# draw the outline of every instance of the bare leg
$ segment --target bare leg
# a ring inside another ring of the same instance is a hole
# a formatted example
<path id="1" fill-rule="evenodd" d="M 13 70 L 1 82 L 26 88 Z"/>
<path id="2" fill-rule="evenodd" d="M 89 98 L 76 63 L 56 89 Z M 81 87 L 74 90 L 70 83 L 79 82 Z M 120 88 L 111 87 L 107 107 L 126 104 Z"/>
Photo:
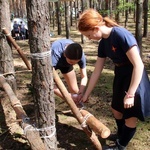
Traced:
<path id="1" fill-rule="evenodd" d="M 133 118 L 129 118 L 125 120 L 125 124 L 129 127 L 133 127 L 132 128 L 136 127 L 137 123 L 137 118 L 135 117 L 131 117 Z M 122 113 L 119 112 L 113 109 L 112 110 L 113 113 L 115 118 L 118 119 L 122 119 Z"/>
<path id="2" fill-rule="evenodd" d="M 76 75 L 74 70 L 70 71 L 69 73 L 63 74 L 64 77 L 66 81 L 69 88 L 69 92 L 72 93 L 78 93 L 79 89 L 77 84 L 77 80 Z"/>
<path id="3" fill-rule="evenodd" d="M 64 99 L 64 98 L 60 91 L 57 87 L 56 84 L 54 88 L 54 93 L 62 99 Z"/>
<path id="4" fill-rule="evenodd" d="M 79 89 L 78 88 L 76 76 L 74 70 L 71 71 L 71 72 L 64 74 L 63 75 L 66 81 L 69 88 L 69 89 L 70 97 L 72 93 L 73 94 L 78 93 Z M 57 87 L 56 84 L 54 88 L 54 93 L 61 98 L 64 99 L 64 98 L 60 91 Z"/>

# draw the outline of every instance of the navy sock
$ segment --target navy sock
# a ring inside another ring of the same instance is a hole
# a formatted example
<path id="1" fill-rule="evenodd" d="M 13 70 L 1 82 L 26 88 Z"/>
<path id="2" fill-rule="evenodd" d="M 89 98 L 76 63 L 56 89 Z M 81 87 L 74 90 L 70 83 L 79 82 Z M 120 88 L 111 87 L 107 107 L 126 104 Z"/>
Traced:
<path id="1" fill-rule="evenodd" d="M 118 136 L 122 136 L 121 135 L 123 131 L 123 128 L 125 124 L 125 120 L 123 119 L 114 119 L 116 120 L 116 124 L 118 129 L 117 132 Z"/>
<path id="2" fill-rule="evenodd" d="M 126 127 L 128 126 L 124 125 L 123 132 L 121 138 L 119 140 L 120 145 L 125 146 L 126 147 L 131 139 L 132 139 L 136 131 L 136 127 L 134 128 Z"/>

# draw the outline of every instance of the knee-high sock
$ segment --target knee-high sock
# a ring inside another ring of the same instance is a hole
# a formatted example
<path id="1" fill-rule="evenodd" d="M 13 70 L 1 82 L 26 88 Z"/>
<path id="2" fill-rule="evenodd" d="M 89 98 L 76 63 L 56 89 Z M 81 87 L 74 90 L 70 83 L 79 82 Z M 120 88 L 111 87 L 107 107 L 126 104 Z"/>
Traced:
<path id="1" fill-rule="evenodd" d="M 118 128 L 117 131 L 118 136 L 122 136 L 121 135 L 123 131 L 123 128 L 125 124 L 125 120 L 123 119 L 115 119 L 117 127 Z"/>
<path id="2" fill-rule="evenodd" d="M 123 132 L 119 140 L 120 145 L 125 146 L 126 147 L 131 139 L 132 139 L 136 131 L 136 127 L 134 128 L 126 127 L 128 126 L 124 125 Z"/>

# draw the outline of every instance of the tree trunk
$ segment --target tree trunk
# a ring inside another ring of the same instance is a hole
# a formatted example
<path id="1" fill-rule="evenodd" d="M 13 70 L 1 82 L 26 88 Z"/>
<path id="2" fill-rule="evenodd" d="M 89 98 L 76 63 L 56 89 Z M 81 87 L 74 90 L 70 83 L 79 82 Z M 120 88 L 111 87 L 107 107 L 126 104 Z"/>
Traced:
<path id="1" fill-rule="evenodd" d="M 12 54 L 11 45 L 9 41 L 8 42 L 6 37 L 2 32 L 3 28 L 7 28 L 10 32 L 10 25 L 11 25 L 10 21 L 10 17 L 9 2 L 8 0 L 0 0 L 0 7 L 1 5 L 0 10 L 0 72 L 1 74 L 10 72 L 14 72 L 14 67 Z M 6 79 L 7 79 L 7 80 L 13 89 L 15 93 L 16 91 L 16 80 L 14 76 L 14 75 L 9 74 L 11 75 L 8 75 Z"/>
<path id="2" fill-rule="evenodd" d="M 84 10 L 84 0 L 81 0 L 81 9 L 83 13 Z M 84 37 L 81 33 L 81 43 L 84 44 Z"/>
<path id="3" fill-rule="evenodd" d="M 138 44 L 141 51 L 141 56 L 142 54 L 142 22 L 143 8 L 143 0 L 137 0 L 136 5 L 136 31 L 135 36 Z"/>
<path id="4" fill-rule="evenodd" d="M 65 1 L 64 4 L 65 2 L 65 26 L 66 34 L 66 38 L 69 39 L 70 33 L 70 22 L 69 9 L 69 2 Z"/>
<path id="5" fill-rule="evenodd" d="M 55 3 L 56 13 L 56 18 L 58 29 L 58 35 L 61 35 L 62 30 L 61 27 L 61 18 L 60 7 L 60 3 L 62 2 L 59 1 Z"/>
<path id="6" fill-rule="evenodd" d="M 50 46 L 50 25 L 49 12 L 49 8 L 48 1 L 46 0 L 27 0 L 27 10 L 29 33 L 29 42 L 31 55 L 32 71 L 32 76 L 33 94 L 35 103 L 36 123 L 38 124 L 36 124 L 38 128 L 47 150 L 56 150 L 56 140 L 55 113 L 55 105 L 53 89 L 53 77 L 51 64 L 50 53 L 51 55 Z"/>
<path id="7" fill-rule="evenodd" d="M 128 19 L 129 10 L 127 9 L 125 9 L 125 27 L 127 27 Z M 126 3 L 130 2 L 128 1 L 130 0 L 126 0 Z"/>
<path id="8" fill-rule="evenodd" d="M 120 19 L 119 17 L 119 13 L 120 14 L 118 10 L 117 11 L 115 15 L 115 19 L 118 23 Z M 118 7 L 120 3 L 119 4 L 119 0 L 116 0 L 116 5 L 115 3 L 117 9 L 117 7 Z"/>
<path id="9" fill-rule="evenodd" d="M 143 37 L 147 37 L 148 29 L 148 0 L 144 0 L 143 6 L 144 16 L 144 26 Z"/>

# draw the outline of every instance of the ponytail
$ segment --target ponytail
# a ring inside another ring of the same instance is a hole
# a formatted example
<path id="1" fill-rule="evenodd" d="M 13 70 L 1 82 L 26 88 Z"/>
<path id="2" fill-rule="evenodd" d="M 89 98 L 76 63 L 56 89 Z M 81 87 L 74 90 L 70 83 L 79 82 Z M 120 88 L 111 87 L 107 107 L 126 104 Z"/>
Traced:
<path id="1" fill-rule="evenodd" d="M 116 21 L 113 20 L 108 17 L 104 17 L 103 20 L 104 21 L 106 26 L 109 27 L 119 26 Z"/>

